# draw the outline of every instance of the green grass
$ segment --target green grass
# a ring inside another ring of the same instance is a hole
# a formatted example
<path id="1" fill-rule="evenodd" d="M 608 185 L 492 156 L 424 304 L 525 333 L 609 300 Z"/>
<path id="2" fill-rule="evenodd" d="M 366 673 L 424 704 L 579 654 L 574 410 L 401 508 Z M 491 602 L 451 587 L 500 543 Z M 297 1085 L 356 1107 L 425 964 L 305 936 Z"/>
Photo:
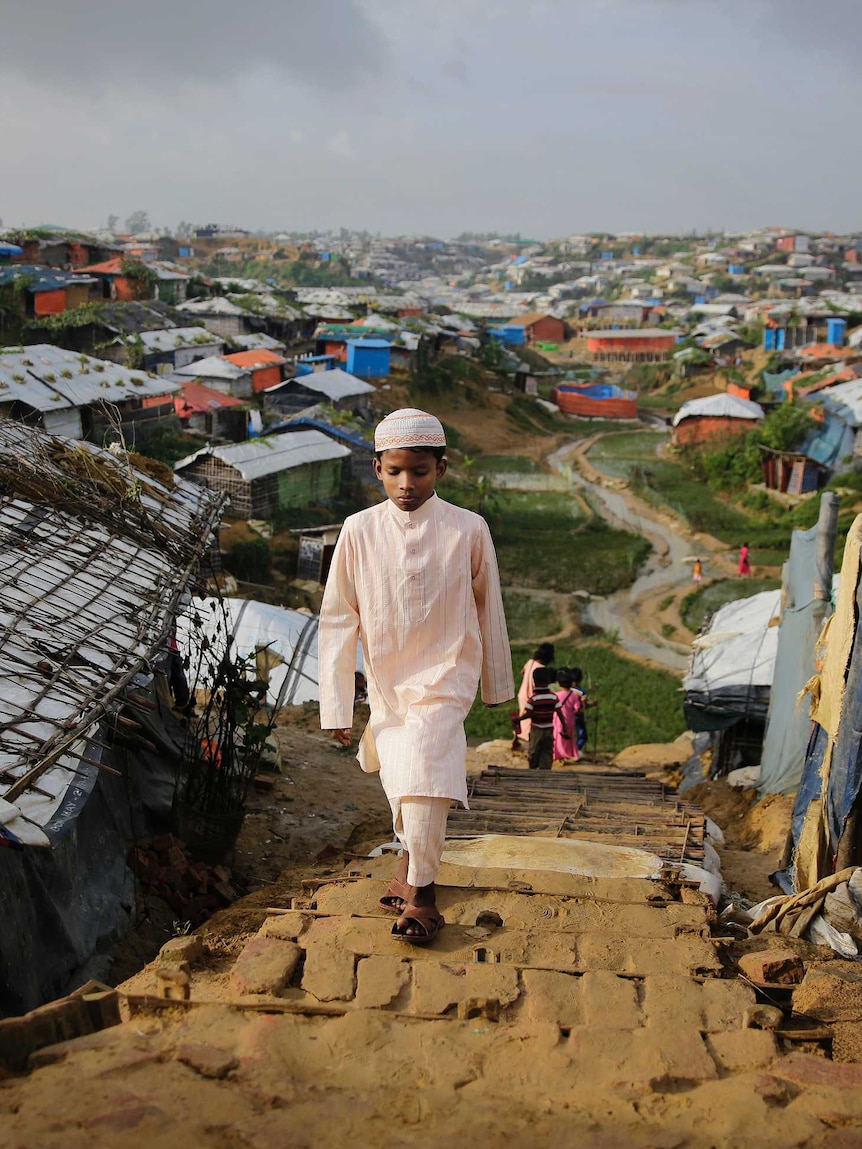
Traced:
<path id="1" fill-rule="evenodd" d="M 632 468 L 632 484 L 636 490 L 657 505 L 665 505 L 687 520 L 695 530 L 710 534 L 730 545 L 740 546 L 747 538 L 756 539 L 767 546 L 786 542 L 789 547 L 789 529 L 785 527 L 774 528 L 717 497 L 703 480 L 696 477 L 678 463 L 657 459 Z"/>
<path id="2" fill-rule="evenodd" d="M 588 459 L 599 470 L 613 477 L 628 478 L 635 467 L 642 467 L 646 461 L 656 461 L 656 451 L 660 445 L 667 442 L 668 436 L 663 432 L 641 432 L 627 431 L 607 435 L 598 441 L 588 452 Z"/>
<path id="3" fill-rule="evenodd" d="M 511 641 L 537 641 L 540 637 L 556 633 L 560 629 L 561 623 L 552 602 L 544 599 L 538 599 L 527 593 L 507 589 L 502 591 L 509 636 Z"/>
<path id="4" fill-rule="evenodd" d="M 763 591 L 778 589 L 781 585 L 780 579 L 760 578 L 723 579 L 689 593 L 682 601 L 680 611 L 684 623 L 691 630 L 698 633 L 708 616 L 727 603 L 752 596 Z"/>
<path id="5" fill-rule="evenodd" d="M 608 594 L 631 584 L 639 568 L 650 552 L 650 544 L 640 536 L 610 528 L 600 519 L 585 520 L 576 502 L 568 495 L 549 492 L 512 492 L 500 493 L 497 512 L 493 516 L 491 526 L 504 585 L 515 587 L 542 587 L 566 593 L 583 590 L 596 594 Z"/>
<path id="6" fill-rule="evenodd" d="M 587 719 L 590 732 L 589 749 L 596 749 L 595 735 L 597 731 L 599 750 L 615 752 L 637 743 L 671 741 L 685 731 L 679 678 L 668 672 L 644 666 L 623 656 L 606 645 L 592 644 L 575 647 L 566 643 L 556 645 L 556 665 L 579 665 L 584 670 L 584 685 L 590 696 L 599 702 L 598 709 L 588 711 Z M 493 738 L 509 738 L 512 732 L 509 713 L 518 703 L 487 709 L 478 698 L 465 723 L 468 737 Z M 531 647 L 516 647 L 512 650 L 516 685 L 520 682 L 521 668 L 532 652 Z"/>

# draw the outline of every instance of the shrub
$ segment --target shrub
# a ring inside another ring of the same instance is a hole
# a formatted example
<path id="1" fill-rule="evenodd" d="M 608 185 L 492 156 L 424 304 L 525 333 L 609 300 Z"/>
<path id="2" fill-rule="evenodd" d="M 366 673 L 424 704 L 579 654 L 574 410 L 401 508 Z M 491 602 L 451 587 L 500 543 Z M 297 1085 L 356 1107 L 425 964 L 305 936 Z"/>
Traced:
<path id="1" fill-rule="evenodd" d="M 262 537 L 236 543 L 229 552 L 224 555 L 224 564 L 227 570 L 242 582 L 262 583 L 268 580 L 271 568 L 272 554 L 268 542 Z"/>

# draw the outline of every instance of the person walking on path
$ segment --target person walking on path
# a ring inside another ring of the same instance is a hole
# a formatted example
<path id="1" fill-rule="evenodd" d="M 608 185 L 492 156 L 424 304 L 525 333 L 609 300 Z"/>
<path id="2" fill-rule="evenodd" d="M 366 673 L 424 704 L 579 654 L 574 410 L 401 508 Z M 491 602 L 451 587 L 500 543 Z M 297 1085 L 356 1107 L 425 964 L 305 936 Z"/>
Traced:
<path id="1" fill-rule="evenodd" d="M 738 563 L 738 575 L 743 576 L 751 576 L 751 568 L 749 558 L 749 546 L 746 541 L 740 549 Z"/>
<path id="2" fill-rule="evenodd" d="M 534 673 L 536 669 L 548 667 L 553 663 L 555 652 L 554 644 L 542 643 L 537 649 L 532 658 L 525 663 L 522 669 L 522 679 L 518 693 L 519 715 L 523 715 L 529 698 L 534 691 Z M 530 721 L 521 718 L 517 734 L 522 742 L 529 742 L 530 726 Z"/>
<path id="3" fill-rule="evenodd" d="M 555 694 L 561 706 L 556 711 L 554 717 L 553 760 L 569 759 L 577 761 L 580 757 L 575 738 L 577 715 L 581 708 L 581 694 L 572 689 L 574 680 L 572 671 L 562 667 L 557 673 L 558 681 L 561 689 Z"/>
<path id="4" fill-rule="evenodd" d="M 694 562 L 692 568 L 692 581 L 696 584 L 702 582 L 703 570 L 703 566 L 701 561 L 698 557 Z"/>
<path id="5" fill-rule="evenodd" d="M 529 769 L 537 769 L 550 770 L 554 756 L 554 729 L 555 719 L 562 709 L 562 703 L 556 694 L 550 690 L 552 670 L 541 666 L 534 671 L 533 678 L 535 689 L 527 701 L 520 720 L 530 719 L 530 731 L 528 757 Z M 563 722 L 562 729 L 565 737 L 570 732 Z"/>
<path id="6" fill-rule="evenodd" d="M 443 851 L 449 807 L 453 799 L 467 806 L 465 720 L 480 680 L 483 702 L 493 706 L 514 697 L 514 681 L 496 557 L 487 523 L 477 514 L 442 501 L 434 489 L 447 470 L 444 429 L 435 417 L 415 409 L 401 409 L 389 415 L 376 427 L 374 469 L 388 499 L 346 519 L 336 545 L 320 611 L 319 638 L 320 722 L 343 747 L 351 741 L 357 644 L 362 639 L 370 715 L 357 755 L 363 770 L 378 773 L 392 811 L 394 830 L 403 848 L 401 868 L 381 901 L 381 907 L 399 913 L 392 935 L 416 945 L 432 941 L 445 923 L 437 908 L 434 882 Z"/>

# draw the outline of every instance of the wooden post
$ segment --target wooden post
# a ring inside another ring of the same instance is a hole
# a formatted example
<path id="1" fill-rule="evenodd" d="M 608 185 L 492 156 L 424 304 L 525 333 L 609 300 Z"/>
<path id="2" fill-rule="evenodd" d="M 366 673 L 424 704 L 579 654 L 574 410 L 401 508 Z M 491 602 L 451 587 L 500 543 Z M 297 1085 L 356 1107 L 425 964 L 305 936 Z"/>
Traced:
<path id="1" fill-rule="evenodd" d="M 825 617 L 831 599 L 834 568 L 834 555 L 837 533 L 839 498 L 835 492 L 824 492 L 821 497 L 816 546 L 815 570 L 813 596 L 818 605 L 818 617 Z"/>

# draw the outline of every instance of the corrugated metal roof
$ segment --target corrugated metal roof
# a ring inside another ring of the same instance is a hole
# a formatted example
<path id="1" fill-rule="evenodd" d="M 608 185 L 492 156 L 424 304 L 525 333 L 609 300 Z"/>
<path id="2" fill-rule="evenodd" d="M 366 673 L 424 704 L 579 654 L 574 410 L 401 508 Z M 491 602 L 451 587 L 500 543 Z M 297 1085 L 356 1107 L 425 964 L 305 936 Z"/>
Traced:
<path id="1" fill-rule="evenodd" d="M 64 289 L 68 286 L 96 281 L 92 277 L 88 277 L 79 273 L 75 274 L 61 270 L 34 265 L 9 265 L 0 268 L 0 285 L 11 283 L 18 279 L 25 278 L 27 290 L 38 292 L 50 291 Z"/>
<path id="2" fill-rule="evenodd" d="M 165 651 L 173 616 L 193 562 L 207 548 L 222 500 L 211 492 L 182 481 L 169 488 L 130 467 L 127 461 L 90 444 L 69 442 L 10 420 L 0 420 L 0 539 L 4 557 L 0 569 L 0 837 L 28 846 L 53 846 L 84 805 L 99 771 L 81 756 L 100 757 L 91 742 L 113 691 Z"/>
<path id="3" fill-rule="evenodd" d="M 16 350 L 0 350 L 0 403 L 17 400 L 39 411 L 78 407 L 102 401 L 114 402 L 173 393 L 180 389 L 178 384 L 142 371 L 135 371 L 117 364 L 45 344 L 39 344 Z"/>
<path id="4" fill-rule="evenodd" d="M 264 333 L 253 333 L 245 335 L 235 335 L 231 336 L 231 342 L 247 350 L 264 349 L 278 351 L 284 351 L 286 346 L 284 342 L 274 338 Z"/>
<path id="5" fill-rule="evenodd" d="M 244 316 L 248 313 L 236 304 L 227 299 L 215 298 L 188 301 L 178 305 L 176 310 L 203 316 L 210 315 L 235 316 Z"/>
<path id="6" fill-rule="evenodd" d="M 225 340 L 220 336 L 214 334 L 201 327 L 185 327 L 141 332 L 139 337 L 147 353 L 151 354 L 185 349 L 202 345 L 219 344 L 223 346 Z"/>
<path id="7" fill-rule="evenodd" d="M 307 431 L 268 436 L 239 444 L 204 448 L 175 463 L 175 471 L 181 471 L 200 458 L 210 456 L 218 459 L 237 470 L 246 482 L 306 464 L 345 457 L 350 454 L 349 448 L 334 442 L 319 430 Z"/>
<path id="8" fill-rule="evenodd" d="M 273 386 L 267 389 L 267 393 L 276 392 L 283 388 L 288 388 L 293 383 L 323 395 L 330 400 L 334 401 L 375 392 L 376 387 L 337 367 L 335 370 L 313 372 Z"/>
<path id="9" fill-rule="evenodd" d="M 222 356 L 210 356 L 177 369 L 175 373 L 178 375 L 202 378 L 215 378 L 229 380 L 235 380 L 250 373 L 251 367 L 241 367 Z"/>
<path id="10" fill-rule="evenodd" d="M 366 439 L 359 433 L 342 426 L 334 426 L 310 414 L 302 415 L 279 424 L 272 430 L 276 432 L 296 431 L 308 428 L 317 429 L 331 437 L 335 437 L 346 442 L 363 451 L 374 451 L 373 439 Z M 310 408 L 312 412 L 318 408 Z"/>

